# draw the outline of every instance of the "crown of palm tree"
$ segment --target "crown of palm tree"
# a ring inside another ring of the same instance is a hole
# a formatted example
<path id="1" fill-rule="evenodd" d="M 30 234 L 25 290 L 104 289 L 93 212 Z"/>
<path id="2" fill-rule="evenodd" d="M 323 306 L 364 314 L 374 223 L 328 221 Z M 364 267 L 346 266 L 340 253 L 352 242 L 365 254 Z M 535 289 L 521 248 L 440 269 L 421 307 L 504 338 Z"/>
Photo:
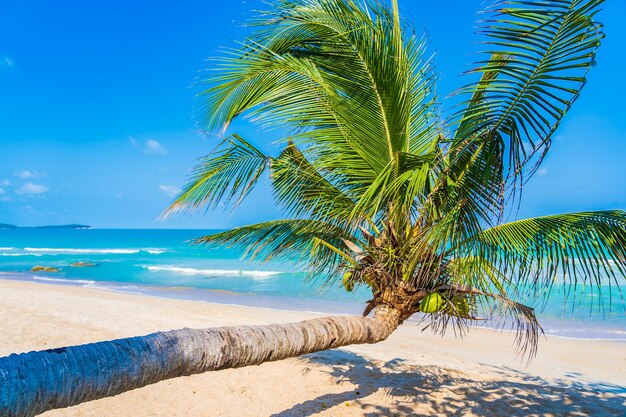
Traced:
<path id="1" fill-rule="evenodd" d="M 522 1 L 498 1 L 489 10 L 481 29 L 486 50 L 470 75 L 475 80 L 459 90 L 461 100 L 443 119 L 434 91 L 436 80 L 426 41 L 400 19 L 396 0 L 391 8 L 374 0 L 277 0 L 252 23 L 257 31 L 238 48 L 219 59 L 206 80 L 208 87 L 199 94 L 202 106 L 199 120 L 202 130 L 224 134 L 233 119 L 242 116 L 273 132 L 290 131 L 286 137 L 276 133 L 283 150 L 276 156 L 265 155 L 242 137 L 232 133 L 195 167 L 189 182 L 165 214 L 223 204 L 236 207 L 268 171 L 275 199 L 289 219 L 253 224 L 198 239 L 198 243 L 242 246 L 248 258 L 264 261 L 280 258 L 303 263 L 312 277 L 323 277 L 326 283 L 342 282 L 348 291 L 361 284 L 371 288 L 373 296 L 365 311 L 384 303 L 401 310 L 405 319 L 434 301 L 431 327 L 441 332 L 452 325 L 462 330 L 479 318 L 497 318 L 516 327 L 519 351 L 534 354 L 541 329 L 532 309 L 513 300 L 529 296 L 545 297 L 556 280 L 598 288 L 601 282 L 616 282 L 626 269 L 626 213 L 622 211 L 588 212 L 548 216 L 503 223 L 504 215 L 519 198 L 522 185 L 532 175 L 549 149 L 554 132 L 581 90 L 603 34 L 594 18 L 602 0 Z"/>

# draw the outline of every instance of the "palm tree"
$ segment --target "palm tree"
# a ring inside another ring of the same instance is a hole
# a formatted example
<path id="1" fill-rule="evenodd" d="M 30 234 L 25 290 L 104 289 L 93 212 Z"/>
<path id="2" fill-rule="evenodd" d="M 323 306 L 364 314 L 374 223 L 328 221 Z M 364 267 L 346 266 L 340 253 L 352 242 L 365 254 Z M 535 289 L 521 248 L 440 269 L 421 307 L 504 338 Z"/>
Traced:
<path id="1" fill-rule="evenodd" d="M 541 330 L 533 308 L 518 301 L 544 299 L 557 281 L 598 291 L 603 283 L 616 285 L 626 268 L 626 212 L 604 211 L 565 214 L 503 222 L 515 212 L 522 186 L 540 164 L 563 117 L 580 92 L 603 35 L 595 18 L 602 0 L 497 1 L 483 23 L 486 51 L 455 99 L 455 105 L 444 119 L 434 92 L 436 79 L 424 38 L 416 35 L 400 18 L 396 0 L 390 8 L 373 0 L 278 0 L 253 23 L 257 30 L 241 47 L 219 60 L 202 93 L 201 128 L 226 137 L 194 170 L 190 181 L 165 214 L 226 204 L 235 208 L 268 171 L 275 199 L 289 218 L 242 227 L 197 239 L 197 243 L 243 247 L 249 260 L 294 260 L 326 285 L 343 285 L 348 292 L 361 285 L 372 290 L 362 317 L 328 317 L 291 324 L 176 331 L 0 358 L 0 406 L 6 416 L 29 416 L 48 410 L 116 394 L 168 378 L 271 361 L 350 344 L 380 342 L 416 312 L 425 313 L 434 331 L 464 330 L 485 318 L 516 329 L 519 353 L 533 356 Z M 238 134 L 224 135 L 230 123 L 241 115 L 275 133 L 282 150 L 275 156 L 266 155 Z"/>

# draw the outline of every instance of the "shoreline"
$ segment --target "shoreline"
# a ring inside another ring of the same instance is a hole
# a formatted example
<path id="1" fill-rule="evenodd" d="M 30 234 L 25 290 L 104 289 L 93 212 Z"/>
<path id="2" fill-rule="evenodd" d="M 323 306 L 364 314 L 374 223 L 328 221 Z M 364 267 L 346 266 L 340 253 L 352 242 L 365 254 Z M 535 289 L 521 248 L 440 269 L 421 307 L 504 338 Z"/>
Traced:
<path id="1" fill-rule="evenodd" d="M 105 415 L 231 416 L 248 415 L 290 417 L 303 416 L 368 416 L 455 415 L 480 416 L 503 415 L 571 415 L 618 416 L 626 407 L 626 360 L 623 342 L 573 339 L 548 336 L 541 340 L 537 357 L 528 365 L 513 355 L 513 335 L 475 328 L 463 340 L 455 339 L 451 332 L 443 337 L 424 332 L 413 323 L 405 323 L 385 341 L 374 345 L 358 345 L 250 367 L 220 371 L 169 380 L 117 396 L 47 413 L 44 417 Z M 298 321 L 319 316 L 319 314 L 252 307 L 240 307 L 214 303 L 119 293 L 95 288 L 0 279 L 0 316 L 11 319 L 0 321 L 0 355 L 114 339 L 185 327 L 204 327 Z M 291 388 L 284 390 L 286 380 Z"/>
<path id="2" fill-rule="evenodd" d="M 203 302 L 208 304 L 223 305 L 245 308 L 255 308 L 267 310 L 320 315 L 360 315 L 362 306 L 358 304 L 320 299 L 314 299 L 242 293 L 233 291 L 184 287 L 154 286 L 137 283 L 92 280 L 87 278 L 81 279 L 62 278 L 25 272 L 14 272 L 0 271 L 0 280 L 8 280 L 83 288 L 97 289 L 114 293 L 178 300 Z M 557 326 L 556 330 L 550 330 L 544 333 L 545 336 L 575 340 L 602 341 L 612 341 L 620 343 L 626 343 L 626 329 L 622 330 L 624 337 L 582 337 L 556 333 L 560 330 Z M 479 329 L 489 332 L 509 333 L 513 335 L 514 331 L 507 328 L 501 329 L 486 325 L 471 329 L 471 331 Z M 545 324 L 554 324 L 555 319 L 540 318 L 540 323 Z M 420 321 L 414 317 L 407 321 L 414 324 Z M 560 324 L 569 322 L 563 319 L 555 321 Z M 319 309 L 307 309 L 311 304 L 315 305 Z M 586 330 L 596 330 L 594 326 L 589 326 Z"/>
<path id="3" fill-rule="evenodd" d="M 84 279 L 59 278 L 50 276 L 44 276 L 26 272 L 14 272 L 0 271 L 0 281 L 5 280 L 82 288 L 96 289 L 109 292 L 175 300 L 203 302 L 209 304 L 290 312 L 315 314 L 320 315 L 326 314 L 349 315 L 360 314 L 361 304 L 351 312 L 349 307 L 355 307 L 355 304 L 337 301 L 290 297 L 262 295 L 253 293 L 246 293 L 224 290 L 176 286 L 154 286 L 137 283 L 130 283 Z M 302 308 L 282 308 L 278 305 L 288 305 L 280 300 L 286 300 L 295 306 L 309 304 L 328 307 L 339 307 L 340 311 L 329 309 L 309 310 Z M 256 300 L 257 303 L 234 303 L 226 301 L 229 297 L 250 301 Z M 139 291 L 133 291 L 119 287 L 134 287 Z M 208 298 L 200 298 L 204 295 L 208 295 Z"/>

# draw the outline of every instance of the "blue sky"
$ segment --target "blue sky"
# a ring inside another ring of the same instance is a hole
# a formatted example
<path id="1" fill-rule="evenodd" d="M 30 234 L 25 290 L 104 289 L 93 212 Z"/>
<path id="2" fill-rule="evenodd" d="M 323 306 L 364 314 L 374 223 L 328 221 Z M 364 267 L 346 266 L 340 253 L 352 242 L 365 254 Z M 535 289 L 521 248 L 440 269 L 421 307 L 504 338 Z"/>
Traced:
<path id="1" fill-rule="evenodd" d="M 110 1 L 104 2 L 24 0 L 0 0 L 0 221 L 22 225 L 84 223 L 99 227 L 164 227 L 223 228 L 279 217 L 264 184 L 234 214 L 219 211 L 176 218 L 163 223 L 153 222 L 169 202 L 173 192 L 182 185 L 195 159 L 209 152 L 216 142 L 198 137 L 192 121 L 192 97 L 198 90 L 193 81 L 208 64 L 204 61 L 246 34 L 242 25 L 253 9 L 262 7 L 261 1 Z M 582 95 L 562 125 L 540 173 L 526 186 L 520 217 L 596 209 L 626 208 L 626 111 L 626 78 L 623 74 L 626 63 L 625 1 L 608 0 L 599 18 L 605 25 L 606 37 Z M 436 2 L 400 0 L 401 12 L 429 33 L 439 76 L 438 95 L 445 96 L 465 83 L 457 74 L 471 67 L 479 38 L 473 35 L 476 13 L 486 2 L 449 0 Z M 271 152 L 272 137 L 249 126 L 238 125 L 248 139 Z"/>

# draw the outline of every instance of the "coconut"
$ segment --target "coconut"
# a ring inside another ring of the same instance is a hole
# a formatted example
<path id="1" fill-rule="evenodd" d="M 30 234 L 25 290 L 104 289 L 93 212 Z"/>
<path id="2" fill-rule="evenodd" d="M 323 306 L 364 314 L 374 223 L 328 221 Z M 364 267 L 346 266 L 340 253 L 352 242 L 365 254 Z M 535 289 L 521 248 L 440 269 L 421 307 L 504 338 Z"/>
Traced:
<path id="1" fill-rule="evenodd" d="M 437 292 L 432 292 L 434 293 L 430 293 L 423 298 L 420 303 L 420 310 L 425 313 L 434 313 L 440 311 L 444 304 L 444 301 L 441 295 Z"/>
<path id="2" fill-rule="evenodd" d="M 346 272 L 343 277 L 342 283 L 347 292 L 352 292 L 354 289 L 354 283 L 351 278 L 352 278 L 352 272 Z"/>

